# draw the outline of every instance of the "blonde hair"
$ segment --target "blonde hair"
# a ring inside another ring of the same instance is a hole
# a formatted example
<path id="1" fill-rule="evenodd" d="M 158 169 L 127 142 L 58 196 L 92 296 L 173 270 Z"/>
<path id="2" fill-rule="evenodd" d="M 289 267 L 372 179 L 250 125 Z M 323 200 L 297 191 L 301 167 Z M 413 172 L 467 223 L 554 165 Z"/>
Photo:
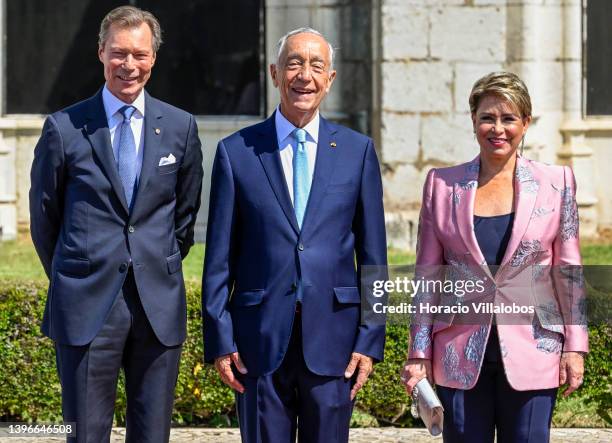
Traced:
<path id="1" fill-rule="evenodd" d="M 126 28 L 139 27 L 142 23 L 146 23 L 150 28 L 152 35 L 152 44 L 154 54 L 158 51 L 162 43 L 162 31 L 159 22 L 155 16 L 151 13 L 132 6 L 120 6 L 110 11 L 104 18 L 101 23 L 98 44 L 102 49 L 107 41 L 110 27 L 114 24 L 121 28 Z"/>
<path id="2" fill-rule="evenodd" d="M 528 89 L 524 83 L 516 74 L 510 72 L 500 71 L 490 73 L 476 81 L 469 96 L 469 104 L 471 113 L 476 114 L 481 99 L 488 95 L 492 95 L 500 97 L 507 100 L 515 106 L 520 113 L 522 118 L 532 117 L 532 107 L 531 100 Z"/>

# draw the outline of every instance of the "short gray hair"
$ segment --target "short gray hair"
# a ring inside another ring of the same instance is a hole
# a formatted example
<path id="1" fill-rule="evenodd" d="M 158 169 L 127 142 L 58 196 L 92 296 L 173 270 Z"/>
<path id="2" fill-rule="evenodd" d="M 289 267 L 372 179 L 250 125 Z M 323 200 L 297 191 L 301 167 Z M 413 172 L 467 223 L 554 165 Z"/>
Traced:
<path id="1" fill-rule="evenodd" d="M 158 20 L 153 14 L 133 6 L 120 6 L 110 11 L 104 18 L 101 23 L 100 27 L 98 45 L 103 48 L 108 38 L 108 35 L 111 25 L 115 25 L 121 28 L 130 28 L 139 27 L 142 23 L 146 23 L 149 27 L 152 33 L 152 43 L 154 54 L 158 51 L 162 43 L 162 31 Z"/>
<path id="2" fill-rule="evenodd" d="M 335 50 L 333 46 L 325 37 L 322 33 L 310 27 L 301 27 L 288 32 L 279 39 L 277 46 L 277 56 L 276 63 L 278 64 L 280 60 L 280 57 L 288 39 L 293 36 L 298 34 L 307 33 L 317 35 L 323 38 L 327 44 L 329 49 L 330 59 L 330 65 L 329 69 L 333 69 L 334 54 Z"/>

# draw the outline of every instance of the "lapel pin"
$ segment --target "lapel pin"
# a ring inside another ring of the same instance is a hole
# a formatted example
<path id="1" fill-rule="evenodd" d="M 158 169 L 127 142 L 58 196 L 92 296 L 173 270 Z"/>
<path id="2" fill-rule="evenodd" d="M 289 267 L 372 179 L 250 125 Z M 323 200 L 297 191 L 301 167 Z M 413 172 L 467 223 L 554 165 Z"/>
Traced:
<path id="1" fill-rule="evenodd" d="M 156 135 L 159 135 L 161 133 L 161 129 L 159 128 L 155 128 L 155 130 L 154 130 Z"/>
<path id="2" fill-rule="evenodd" d="M 338 145 L 335 144 L 337 143 L 332 141 L 330 144 L 331 147 L 334 148 Z"/>

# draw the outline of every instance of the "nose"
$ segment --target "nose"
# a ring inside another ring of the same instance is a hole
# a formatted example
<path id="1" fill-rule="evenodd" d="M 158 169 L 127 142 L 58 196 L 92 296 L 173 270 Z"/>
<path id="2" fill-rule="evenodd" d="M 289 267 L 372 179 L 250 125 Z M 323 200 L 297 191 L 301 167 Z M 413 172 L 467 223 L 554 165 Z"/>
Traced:
<path id="1" fill-rule="evenodd" d="M 299 74 L 299 78 L 304 81 L 310 81 L 312 76 L 311 66 L 307 63 L 305 63 L 300 70 Z"/>
<path id="2" fill-rule="evenodd" d="M 134 59 L 132 55 L 130 54 L 128 54 L 125 58 L 123 62 L 122 66 L 124 69 L 131 70 L 133 67 Z"/>
<path id="3" fill-rule="evenodd" d="M 496 119 L 496 120 L 494 124 L 491 129 L 491 131 L 495 134 L 499 134 L 504 132 L 504 127 L 501 121 L 501 119 Z"/>

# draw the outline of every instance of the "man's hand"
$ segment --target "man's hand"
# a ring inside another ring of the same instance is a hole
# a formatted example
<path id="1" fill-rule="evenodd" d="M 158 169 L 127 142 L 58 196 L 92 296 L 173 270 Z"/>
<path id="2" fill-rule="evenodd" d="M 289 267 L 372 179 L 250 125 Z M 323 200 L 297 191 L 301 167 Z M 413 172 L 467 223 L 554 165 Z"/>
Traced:
<path id="1" fill-rule="evenodd" d="M 584 368 L 584 359 L 582 354 L 578 352 L 563 352 L 560 361 L 560 370 L 559 379 L 560 385 L 568 384 L 568 386 L 562 393 L 563 397 L 567 397 L 579 388 L 583 382 Z"/>
<path id="2" fill-rule="evenodd" d="M 421 379 L 426 378 L 432 383 L 433 382 L 431 360 L 427 359 L 408 359 L 406 362 L 401 373 L 400 378 L 404 385 L 409 395 L 411 395 L 414 388 Z"/>
<path id="3" fill-rule="evenodd" d="M 351 401 L 354 399 L 358 391 L 363 387 L 373 370 L 373 359 L 370 357 L 356 352 L 352 352 L 351 359 L 345 371 L 344 378 L 350 379 L 353 375 L 356 369 L 359 368 L 356 382 L 351 391 L 350 396 Z"/>
<path id="4" fill-rule="evenodd" d="M 246 374 L 248 371 L 242 362 L 238 352 L 232 353 L 216 358 L 214 365 L 222 381 L 231 388 L 241 393 L 244 393 L 244 387 L 236 378 L 231 368 L 232 362 L 241 374 Z"/>

